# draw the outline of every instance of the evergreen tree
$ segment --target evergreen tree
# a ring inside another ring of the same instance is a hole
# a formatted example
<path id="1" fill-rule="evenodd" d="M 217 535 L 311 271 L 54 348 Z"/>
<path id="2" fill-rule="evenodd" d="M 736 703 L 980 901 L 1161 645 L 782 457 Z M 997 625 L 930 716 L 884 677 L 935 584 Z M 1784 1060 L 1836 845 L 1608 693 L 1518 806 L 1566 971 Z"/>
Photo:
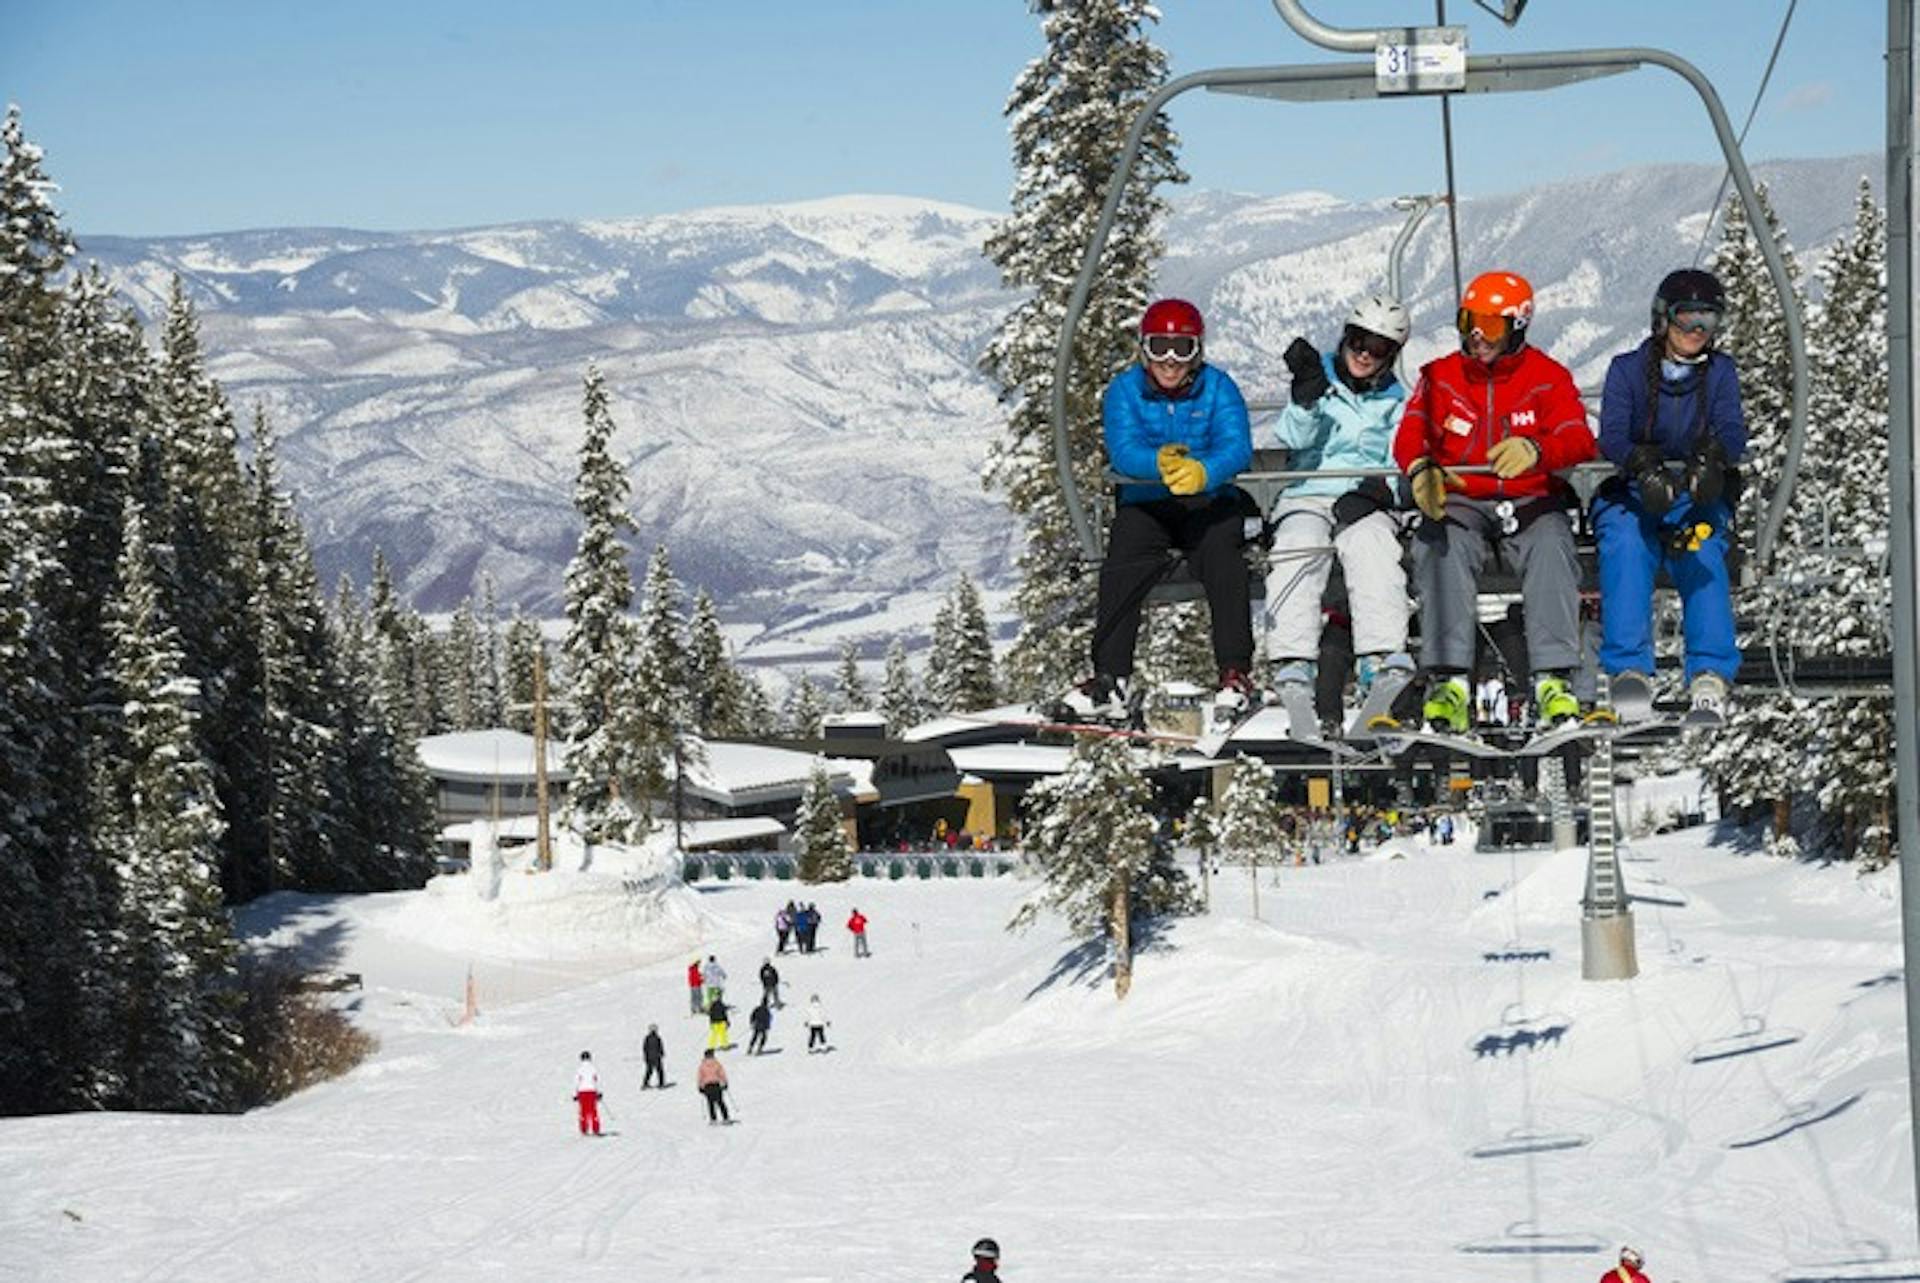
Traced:
<path id="1" fill-rule="evenodd" d="M 991 448 L 985 480 L 1005 496 L 1025 530 L 1016 603 L 1021 629 L 1008 658 L 1009 685 L 1023 698 L 1038 698 L 1061 690 L 1085 669 L 1095 582 L 1073 532 L 1055 467 L 1050 416 L 1053 361 L 1068 299 L 1133 118 L 1166 78 L 1166 56 L 1146 39 L 1145 28 L 1159 16 L 1149 0 L 1085 0 L 1081 4 L 1039 4 L 1046 50 L 1019 74 L 1006 106 L 1017 174 L 1009 215 L 985 247 L 1007 285 L 1026 296 L 983 353 L 982 366 L 1013 406 L 1005 435 Z M 1097 287 L 1078 328 L 1067 406 L 1079 494 L 1097 494 L 1105 462 L 1099 433 L 1099 399 L 1106 380 L 1129 361 L 1136 345 L 1132 326 L 1145 305 L 1166 204 L 1154 193 L 1161 183 L 1186 180 L 1176 163 L 1176 139 L 1163 113 L 1148 131 L 1100 265 Z"/>
<path id="2" fill-rule="evenodd" d="M 783 721 L 770 696 L 758 678 L 749 672 L 736 668 L 741 704 L 741 716 L 740 729 L 735 733 L 746 738 L 775 736 L 782 732 Z"/>
<path id="3" fill-rule="evenodd" d="M 924 707 L 919 690 L 919 682 L 911 667 L 903 642 L 896 636 L 890 643 L 886 654 L 880 704 L 885 717 L 888 734 L 896 736 L 924 720 Z"/>
<path id="4" fill-rule="evenodd" d="M 992 707 L 998 701 L 990 635 L 979 592 L 969 576 L 963 575 L 936 615 L 927 680 L 935 707 L 942 712 L 972 712 Z"/>
<path id="5" fill-rule="evenodd" d="M 495 728 L 505 725 L 505 694 L 502 646 L 496 585 L 490 573 L 483 573 L 481 580 L 481 603 L 478 624 L 480 635 L 477 663 L 479 670 L 472 714 L 476 727 Z"/>
<path id="6" fill-rule="evenodd" d="M 1167 687 L 1173 682 L 1188 682 L 1210 691 L 1217 677 L 1211 644 L 1210 613 L 1205 601 L 1176 604 L 1148 611 L 1136 678 L 1147 692 L 1150 713 L 1165 709 Z"/>
<path id="7" fill-rule="evenodd" d="M 1109 939 L 1113 952 L 1117 997 L 1124 997 L 1130 985 L 1133 922 L 1192 910 L 1191 888 L 1156 839 L 1151 789 L 1128 745 L 1116 737 L 1083 737 L 1064 772 L 1030 789 L 1024 811 L 1023 831 L 1028 858 L 1040 867 L 1044 885 L 1017 910 L 1010 926 L 1019 930 L 1031 925 L 1045 909 L 1059 911 L 1075 937 Z"/>
<path id="8" fill-rule="evenodd" d="M 631 709 L 633 739 L 627 783 L 631 808 L 644 820 L 654 802 L 665 797 L 670 783 L 668 763 L 678 758 L 683 767 L 702 760 L 705 754 L 694 730 L 686 617 L 681 606 L 682 588 L 672 571 L 666 547 L 657 546 L 648 566 L 641 612 L 636 630 L 627 701 Z"/>
<path id="9" fill-rule="evenodd" d="M 544 656 L 545 643 L 537 623 L 520 612 L 517 605 L 507 631 L 504 683 L 505 702 L 504 725 L 530 735 L 534 729 L 535 667 L 536 656 Z"/>
<path id="10" fill-rule="evenodd" d="M 836 677 L 836 686 L 833 703 L 837 712 L 862 712 L 871 710 L 872 698 L 859 667 L 858 647 L 851 641 L 842 643 Z"/>
<path id="11" fill-rule="evenodd" d="M 566 575 L 565 598 L 568 629 L 562 650 L 569 676 L 571 738 L 565 761 L 571 776 L 567 805 L 576 825 L 593 841 L 623 841 L 644 831 L 645 813 L 634 806 L 631 791 L 645 775 L 650 763 L 638 754 L 643 742 L 631 696 L 627 659 L 634 646 L 630 607 L 634 591 L 622 535 L 636 528 L 626 507 L 631 483 L 611 451 L 613 424 L 603 378 L 597 368 L 589 367 L 584 383 L 584 435 L 573 497 L 584 526 Z"/>
<path id="12" fill-rule="evenodd" d="M 796 738 L 807 739 L 821 736 L 826 704 L 809 675 L 802 674 L 790 687 L 781 719 L 787 734 Z"/>
<path id="13" fill-rule="evenodd" d="M 853 872 L 840 801 L 823 762 L 815 759 L 798 805 L 793 836 L 797 876 L 804 883 L 838 882 L 848 880 Z"/>
<path id="14" fill-rule="evenodd" d="M 1273 788 L 1273 772 L 1257 759 L 1243 754 L 1236 759 L 1222 803 L 1218 829 L 1219 848 L 1229 858 L 1236 858 L 1248 865 L 1253 887 L 1253 914 L 1259 917 L 1258 872 L 1261 865 L 1277 865 L 1283 854 L 1279 804 Z"/>
<path id="15" fill-rule="evenodd" d="M 193 732 L 198 685 L 187 675 L 179 636 L 165 615 L 139 508 L 128 502 L 120 590 L 110 609 L 114 679 L 122 694 L 122 731 L 109 768 L 115 815 L 102 819 L 120 893 L 114 951 L 117 1040 L 112 1061 L 118 1104 L 145 1109 L 218 1108 L 236 1081 L 239 1050 L 232 997 L 235 946 L 221 903 L 218 872 L 223 822 L 212 777 Z"/>
<path id="16" fill-rule="evenodd" d="M 688 667 L 693 704 L 692 725 L 703 738 L 738 738 L 756 733 L 765 734 L 771 729 L 765 721 L 755 723 L 752 700 L 741 673 L 732 662 L 711 595 L 704 588 L 697 594 L 694 613 L 688 627 Z M 764 704 L 764 693 L 757 693 Z"/>
<path id="17" fill-rule="evenodd" d="M 461 602 L 450 618 L 446 633 L 439 640 L 441 689 L 440 704 L 445 710 L 450 730 L 476 730 L 488 724 L 480 719 L 479 711 L 483 698 L 485 653 L 480 626 L 469 596 Z"/>
<path id="18" fill-rule="evenodd" d="M 423 884 L 431 874 L 435 836 L 433 787 L 403 718 L 389 705 L 379 678 L 379 655 L 368 612 L 361 608 L 349 578 L 341 577 L 330 621 L 340 677 L 340 701 L 337 712 L 342 782 L 335 808 L 345 826 L 338 838 L 341 864 L 356 871 L 357 884 L 383 890 Z"/>

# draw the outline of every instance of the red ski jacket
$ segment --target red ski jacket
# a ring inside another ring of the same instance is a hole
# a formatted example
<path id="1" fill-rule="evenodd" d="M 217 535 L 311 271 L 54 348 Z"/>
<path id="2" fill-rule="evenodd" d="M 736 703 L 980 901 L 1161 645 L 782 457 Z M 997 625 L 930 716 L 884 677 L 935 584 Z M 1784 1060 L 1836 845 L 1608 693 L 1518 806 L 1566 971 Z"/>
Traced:
<path id="1" fill-rule="evenodd" d="M 1650 1283 L 1648 1276 L 1629 1266 L 1622 1264 L 1607 1271 L 1601 1278 L 1600 1283 Z"/>
<path id="2" fill-rule="evenodd" d="M 1423 455 L 1445 466 L 1485 464 L 1490 446 L 1504 438 L 1517 435 L 1535 441 L 1542 457 L 1532 470 L 1504 481 L 1489 474 L 1464 475 L 1462 493 L 1471 498 L 1532 497 L 1547 495 L 1555 482 L 1548 473 L 1596 458 L 1597 446 L 1571 376 L 1563 365 L 1529 345 L 1488 365 L 1454 352 L 1424 366 L 1398 426 L 1393 443 L 1394 462 L 1405 472 Z"/>
<path id="3" fill-rule="evenodd" d="M 864 933 L 867 923 L 866 917 L 856 912 L 849 919 L 847 925 L 850 931 L 857 935 Z"/>
<path id="4" fill-rule="evenodd" d="M 700 968 L 697 962 L 689 965 L 687 974 L 689 988 L 697 988 L 703 987 L 703 979 Z"/>

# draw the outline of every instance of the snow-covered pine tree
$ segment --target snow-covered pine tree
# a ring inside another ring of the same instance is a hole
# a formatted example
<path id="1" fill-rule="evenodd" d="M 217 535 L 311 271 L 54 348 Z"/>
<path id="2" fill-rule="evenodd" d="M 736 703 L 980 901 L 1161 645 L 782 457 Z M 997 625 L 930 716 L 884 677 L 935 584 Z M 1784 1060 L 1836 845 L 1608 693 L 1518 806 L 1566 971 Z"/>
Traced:
<path id="1" fill-rule="evenodd" d="M 480 633 L 477 659 L 478 673 L 472 715 L 476 726 L 486 728 L 505 726 L 504 713 L 505 700 L 502 645 L 497 588 L 491 573 L 483 572 L 480 581 L 480 605 L 477 623 Z"/>
<path id="2" fill-rule="evenodd" d="M 357 871 L 357 884 L 382 890 L 421 885 L 431 875 L 435 833 L 433 787 L 403 719 L 390 707 L 380 681 L 378 650 L 367 611 L 360 606 L 350 578 L 341 576 L 330 620 L 333 650 L 340 675 L 340 701 L 336 716 L 340 741 L 341 785 L 335 808 L 345 827 L 335 840 L 342 862 Z"/>
<path id="3" fill-rule="evenodd" d="M 564 583 L 568 628 L 562 651 L 569 674 L 571 740 L 565 763 L 572 777 L 566 804 L 575 824 L 593 840 L 624 841 L 644 823 L 644 814 L 630 805 L 630 783 L 645 773 L 635 753 L 641 747 L 627 658 L 636 644 L 629 612 L 634 594 L 624 534 L 636 529 L 627 508 L 631 482 L 610 449 L 614 426 L 601 371 L 590 366 L 583 381 L 585 429 L 573 499 L 584 525 Z"/>
<path id="4" fill-rule="evenodd" d="M 1203 795 L 1196 798 L 1185 817 L 1184 842 L 1196 852 L 1200 873 L 1200 898 L 1203 909 L 1210 904 L 1209 867 L 1220 851 L 1219 821 L 1213 801 L 1210 797 Z"/>
<path id="5" fill-rule="evenodd" d="M 1116 737 L 1083 737 L 1064 772 L 1031 788 L 1024 809 L 1023 835 L 1027 858 L 1039 866 L 1044 884 L 1019 906 L 1008 926 L 1017 930 L 1031 926 L 1046 909 L 1062 914 L 1072 935 L 1086 940 L 1105 939 L 1111 943 L 1117 997 L 1124 998 L 1130 986 L 1133 923 L 1194 908 L 1190 884 L 1157 843 L 1151 788 L 1127 743 Z"/>
<path id="6" fill-rule="evenodd" d="M 920 694 L 919 681 L 910 664 L 903 641 L 896 636 L 890 643 L 885 658 L 880 704 L 889 735 L 897 735 L 924 720 L 924 706 Z"/>
<path id="7" fill-rule="evenodd" d="M 786 733 L 796 738 L 806 739 L 818 737 L 822 732 L 822 721 L 825 714 L 825 700 L 809 675 L 802 673 L 789 687 L 781 718 Z"/>
<path id="8" fill-rule="evenodd" d="M 1147 706 L 1150 716 L 1165 709 L 1167 685 L 1174 682 L 1191 682 L 1207 692 L 1213 689 L 1217 675 L 1212 649 L 1209 610 L 1205 601 L 1174 604 L 1149 611 L 1142 639 L 1136 679 L 1147 693 Z"/>
<path id="9" fill-rule="evenodd" d="M 871 710 L 873 699 L 859 666 L 858 646 L 850 640 L 841 645 L 832 702 L 836 712 L 863 712 Z"/>
<path id="10" fill-rule="evenodd" d="M 263 410 L 254 417 L 253 489 L 256 572 L 251 610 L 262 667 L 263 717 L 267 795 L 265 862 L 272 885 L 312 891 L 362 889 L 352 868 L 340 861 L 335 838 L 346 821 L 337 794 L 346 768 L 337 721 L 341 691 L 326 611 L 310 549 L 289 497 L 279 489 L 277 442 Z"/>
<path id="11" fill-rule="evenodd" d="M 671 781 L 667 765 L 678 757 L 684 767 L 704 759 L 703 747 L 694 732 L 693 691 L 689 682 L 690 663 L 682 587 L 672 571 L 667 548 L 659 544 L 649 562 L 629 675 L 633 734 L 627 783 L 630 807 L 641 817 L 642 826 L 634 830 L 635 837 L 645 832 L 645 819 L 655 802 L 665 797 Z"/>
<path id="12" fill-rule="evenodd" d="M 165 615 L 140 509 L 129 500 L 123 523 L 122 583 L 109 608 L 108 630 L 113 640 L 113 677 L 120 694 L 121 735 L 110 756 L 117 815 L 104 822 L 106 845 L 115 863 L 120 902 L 114 946 L 117 1038 L 113 1045 L 114 1105 L 140 1109 L 217 1109 L 226 1101 L 235 1081 L 240 1052 L 231 985 L 236 947 L 222 906 L 218 872 L 223 822 L 211 772 L 193 732 L 198 686 L 187 674 L 179 635 Z"/>
<path id="13" fill-rule="evenodd" d="M 840 800 L 822 761 L 815 759 L 798 805 L 792 842 L 796 857 L 796 873 L 801 881 L 807 883 L 848 881 L 853 872 Z"/>
<path id="14" fill-rule="evenodd" d="M 1260 867 L 1278 865 L 1283 853 L 1279 805 L 1273 789 L 1273 771 L 1257 759 L 1243 754 L 1236 759 L 1222 802 L 1219 823 L 1219 845 L 1226 858 L 1243 862 L 1248 865 L 1253 893 L 1252 905 L 1254 916 L 1259 917 L 1258 878 Z"/>
<path id="15" fill-rule="evenodd" d="M 539 626 L 516 606 L 506 632 L 505 649 L 504 693 L 505 697 L 504 725 L 526 734 L 533 732 L 533 704 L 535 693 L 535 658 L 544 651 L 545 645 Z"/>
<path id="16" fill-rule="evenodd" d="M 156 382 L 158 419 L 173 507 L 168 535 L 173 551 L 175 582 L 171 614 L 180 635 L 189 675 L 200 683 L 202 707 L 197 729 L 213 772 L 225 823 L 223 881 L 230 899 L 243 902 L 267 889 L 271 882 L 264 861 L 270 788 L 266 766 L 263 679 L 249 607 L 255 596 L 251 503 L 239 456 L 237 426 L 220 386 L 206 373 L 196 314 L 178 275 L 171 284 Z"/>
<path id="17" fill-rule="evenodd" d="M 991 638 L 979 592 L 969 576 L 963 574 L 936 614 L 927 677 L 932 702 L 938 711 L 956 713 L 972 712 L 992 707 L 997 701 Z"/>
<path id="18" fill-rule="evenodd" d="M 1790 364 L 1783 311 L 1743 206 L 1736 197 L 1727 204 L 1713 269 L 1726 288 L 1728 323 L 1718 345 L 1737 359 L 1750 444 L 1742 469 L 1747 484 L 1736 513 L 1735 535 L 1752 558 L 1768 503 L 1780 479 L 1790 421 Z M 1705 746 L 1700 761 L 1728 804 L 1744 812 L 1764 807 L 1772 810 L 1774 842 L 1787 850 L 1801 735 L 1808 715 L 1803 703 L 1784 692 L 1744 690 L 1732 704 L 1727 721 Z M 1774 567 L 1759 567 L 1763 581 L 1734 592 L 1743 648 L 1764 647 L 1777 629 L 1782 645 L 1792 645 L 1796 610 L 1783 580 L 1796 554 L 1803 507 L 1797 502 L 1782 530 Z M 1758 191 L 1771 236 L 1786 261 L 1797 299 L 1801 294 L 1799 268 L 1763 187 Z"/>
<path id="19" fill-rule="evenodd" d="M 1811 329 L 1814 392 L 1810 418 L 1821 427 L 1818 448 L 1810 454 L 1806 473 L 1821 507 L 1821 548 L 1806 550 L 1799 564 L 1808 572 L 1798 598 L 1806 636 L 1825 654 L 1852 657 L 1887 654 L 1891 647 L 1891 588 L 1885 555 L 1889 540 L 1889 403 L 1885 216 L 1863 178 L 1857 191 L 1854 227 L 1832 250 L 1818 273 L 1825 286 L 1819 323 Z M 1801 753 L 1801 790 L 1813 795 L 1830 824 L 1828 850 L 1844 858 L 1860 857 L 1875 867 L 1892 858 L 1893 704 L 1884 697 L 1833 697 L 1813 701 L 1811 731 L 1801 738 L 1815 750 Z"/>
<path id="20" fill-rule="evenodd" d="M 440 703 L 445 710 L 450 729 L 460 731 L 478 729 L 486 724 L 479 719 L 478 710 L 483 679 L 484 653 L 480 628 L 470 595 L 461 601 L 450 618 L 445 634 L 436 639 L 440 658 L 437 668 L 441 683 Z"/>
<path id="21" fill-rule="evenodd" d="M 1027 295 L 984 352 L 981 365 L 1013 407 L 1004 436 L 990 449 L 986 483 L 1004 494 L 1024 528 L 1016 606 L 1022 626 L 1007 660 L 1008 684 L 1017 697 L 1035 699 L 1056 693 L 1085 671 L 1095 580 L 1071 528 L 1055 466 L 1050 413 L 1053 360 L 1070 293 L 1133 119 L 1167 77 L 1166 57 L 1144 34 L 1159 15 L 1151 0 L 1085 0 L 1033 5 L 1041 17 L 1046 50 L 1019 73 L 1007 103 L 1016 175 L 1009 216 L 985 246 L 1007 285 Z M 1077 338 L 1068 408 L 1078 492 L 1096 494 L 1105 463 L 1099 428 L 1099 399 L 1106 382 L 1134 354 L 1134 324 L 1146 304 L 1166 205 L 1155 193 L 1161 183 L 1186 181 L 1176 161 L 1177 140 L 1163 113 L 1152 126 L 1123 198 Z"/>

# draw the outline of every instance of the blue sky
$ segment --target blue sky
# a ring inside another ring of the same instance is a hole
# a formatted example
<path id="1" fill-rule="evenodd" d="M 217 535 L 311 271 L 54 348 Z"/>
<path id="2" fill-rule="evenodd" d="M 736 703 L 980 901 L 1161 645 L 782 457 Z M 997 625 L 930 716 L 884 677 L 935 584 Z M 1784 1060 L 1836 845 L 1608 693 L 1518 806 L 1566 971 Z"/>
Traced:
<path id="1" fill-rule="evenodd" d="M 1003 210 L 1012 178 L 1002 107 L 1017 71 L 1041 48 L 1038 23 L 1021 0 L 556 0 L 512 4 L 468 0 L 10 0 L 0 55 L 0 96 L 22 105 L 28 135 L 46 147 L 68 223 L 83 233 L 169 234 L 291 224 L 401 229 L 657 213 L 720 204 L 786 201 L 853 192 L 902 193 Z M 1417 101 L 1300 107 L 1190 94 L 1172 112 L 1194 188 L 1271 192 L 1317 188 L 1355 199 L 1443 189 L 1437 105 Z M 1653 162 L 1717 160 L 1698 100 L 1671 74 L 1647 70 L 1553 94 L 1475 96 L 1455 107 L 1459 185 L 1464 196 Z M 1738 128 L 1756 90 L 1787 0 L 1537 0 L 1512 31 L 1466 0 L 1448 0 L 1448 19 L 1468 27 L 1474 53 L 1648 45 L 1693 60 L 1716 84 Z M 1751 160 L 1878 151 L 1883 139 L 1885 6 L 1875 0 L 1802 0 L 1746 150 Z M 1163 0 L 1155 35 L 1177 75 L 1212 66 L 1328 61 L 1339 56 L 1302 42 L 1263 0 Z M 1314 15 L 1340 26 L 1432 22 L 1427 0 L 1307 0 Z"/>

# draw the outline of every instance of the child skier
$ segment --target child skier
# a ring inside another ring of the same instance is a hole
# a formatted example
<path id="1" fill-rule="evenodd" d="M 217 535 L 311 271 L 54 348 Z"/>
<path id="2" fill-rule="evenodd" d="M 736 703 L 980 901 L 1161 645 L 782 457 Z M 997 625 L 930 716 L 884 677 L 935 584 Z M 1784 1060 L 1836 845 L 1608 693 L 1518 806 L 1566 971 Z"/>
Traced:
<path id="1" fill-rule="evenodd" d="M 1396 688 L 1412 675 L 1413 663 L 1405 651 L 1410 613 L 1393 497 L 1381 479 L 1326 477 L 1292 483 L 1274 510 L 1274 538 L 1264 618 L 1272 686 L 1284 697 L 1286 683 L 1298 683 L 1303 694 L 1313 685 L 1323 623 L 1322 600 L 1336 554 L 1344 571 L 1363 698 L 1378 673 L 1390 671 Z M 1283 357 L 1291 373 L 1291 401 L 1273 430 L 1278 443 L 1289 450 L 1288 470 L 1392 468 L 1393 429 L 1407 396 L 1394 374 L 1393 363 L 1411 331 L 1409 314 L 1397 300 L 1376 294 L 1359 302 L 1348 316 L 1336 352 L 1323 356 L 1302 337 L 1295 338 Z"/>
<path id="2" fill-rule="evenodd" d="M 703 1053 L 696 1080 L 697 1089 L 706 1099 L 710 1125 L 730 1121 L 730 1114 L 724 1097 L 728 1086 L 727 1074 L 711 1048 Z"/>
<path id="3" fill-rule="evenodd" d="M 1725 310 L 1725 292 L 1719 280 L 1704 270 L 1680 269 L 1664 277 L 1652 301 L 1651 335 L 1636 348 L 1613 358 L 1606 377 L 1600 413 L 1600 449 L 1621 471 L 1594 498 L 1593 517 L 1598 547 L 1602 613 L 1601 667 L 1611 676 L 1614 704 L 1624 721 L 1649 716 L 1654 657 L 1652 604 L 1655 575 L 1664 566 L 1682 597 L 1686 677 L 1693 711 L 1701 721 L 1719 722 L 1741 658 L 1735 634 L 1728 565 L 1731 507 L 1739 489 L 1736 469 L 1747 439 L 1735 362 L 1714 348 Z"/>
<path id="4" fill-rule="evenodd" d="M 578 1108 L 580 1134 L 599 1136 L 601 1132 L 598 1106 L 601 1096 L 599 1077 L 588 1051 L 581 1051 L 575 1078 L 574 1095 Z"/>
<path id="5" fill-rule="evenodd" d="M 1430 679 L 1423 715 L 1432 726 L 1458 735 L 1467 732 L 1472 708 L 1466 678 L 1473 665 L 1477 636 L 1477 581 L 1492 543 L 1501 543 L 1521 575 L 1527 645 L 1540 723 L 1550 724 L 1578 718 L 1582 710 L 1567 678 L 1579 664 L 1579 569 L 1568 512 L 1568 490 L 1551 473 L 1595 457 L 1595 443 L 1574 383 L 1567 369 L 1526 342 L 1535 308 L 1530 283 L 1513 273 L 1494 271 L 1477 276 L 1464 293 L 1456 320 L 1461 349 L 1425 365 L 1395 435 L 1393 457 L 1407 475 L 1416 505 L 1424 516 L 1413 543 L 1416 590 L 1421 603 L 1422 665 Z M 1452 468 L 1484 465 L 1492 474 L 1460 475 Z"/>
<path id="6" fill-rule="evenodd" d="M 1252 461 L 1250 428 L 1244 398 L 1231 376 L 1204 361 L 1204 322 L 1198 307 L 1169 297 L 1148 306 L 1139 326 L 1139 360 L 1111 380 L 1102 399 L 1103 430 L 1109 464 L 1120 475 L 1160 481 L 1121 486 L 1100 574 L 1092 648 L 1093 674 L 1063 699 L 1067 717 L 1125 722 L 1134 714 L 1129 682 L 1134 666 L 1134 652 L 1147 594 L 1164 571 L 1170 550 L 1181 549 L 1204 586 L 1211 613 L 1214 657 L 1220 674 L 1216 713 L 1226 719 L 1246 708 L 1255 689 L 1248 674 L 1254 649 L 1246 568 L 1240 549 L 1243 535 L 1243 495 L 1231 482 Z"/>
<path id="7" fill-rule="evenodd" d="M 812 1054 L 817 1046 L 824 1051 L 830 1050 L 826 1031 L 830 1023 L 826 1017 L 820 997 L 817 993 L 810 996 L 805 1017 L 809 1032 L 807 1051 Z"/>

